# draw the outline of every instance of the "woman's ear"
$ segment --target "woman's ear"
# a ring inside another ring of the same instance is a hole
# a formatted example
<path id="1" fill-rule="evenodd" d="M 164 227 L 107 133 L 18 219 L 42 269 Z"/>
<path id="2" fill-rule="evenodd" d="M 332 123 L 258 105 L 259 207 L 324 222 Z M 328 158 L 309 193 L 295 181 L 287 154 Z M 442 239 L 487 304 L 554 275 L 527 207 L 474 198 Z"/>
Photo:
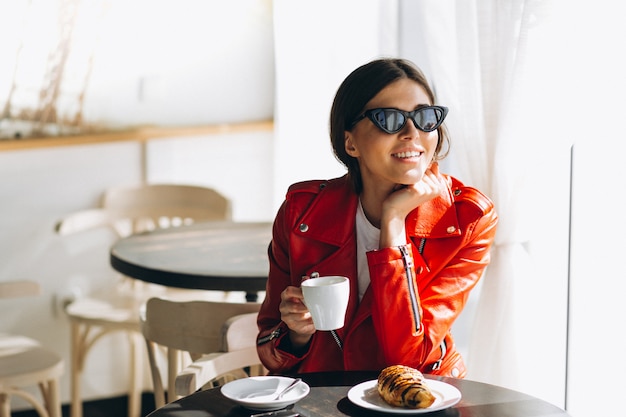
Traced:
<path id="1" fill-rule="evenodd" d="M 354 144 L 352 137 L 349 133 L 350 132 L 346 132 L 345 141 L 345 150 L 347 154 L 353 157 L 358 157 L 358 152 Z"/>

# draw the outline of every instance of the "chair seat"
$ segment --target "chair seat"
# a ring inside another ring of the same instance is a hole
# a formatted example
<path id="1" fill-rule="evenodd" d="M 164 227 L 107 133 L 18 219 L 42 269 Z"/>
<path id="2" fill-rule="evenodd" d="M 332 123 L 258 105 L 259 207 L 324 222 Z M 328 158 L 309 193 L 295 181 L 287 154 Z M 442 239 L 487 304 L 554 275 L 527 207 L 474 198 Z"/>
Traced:
<path id="1" fill-rule="evenodd" d="M 116 302 L 88 297 L 84 297 L 75 301 L 68 305 L 65 311 L 71 320 L 77 320 L 81 322 L 87 322 L 93 325 L 98 325 L 107 327 L 112 326 L 123 329 L 135 330 L 139 330 L 138 306 L 134 305 L 134 301 L 121 299 Z"/>
<path id="2" fill-rule="evenodd" d="M 135 294 L 124 294 L 117 292 L 96 298 L 90 296 L 80 298 L 67 305 L 65 312 L 71 321 L 118 330 L 140 331 L 139 310 L 146 300 L 152 297 L 163 295 L 176 300 L 210 300 L 223 301 L 229 295 L 220 291 L 202 291 L 186 290 L 184 291 L 166 291 L 150 292 L 143 296 L 139 297 Z"/>
<path id="3" fill-rule="evenodd" d="M 78 321 L 85 324 L 96 325 L 110 328 L 130 330 L 140 332 L 138 312 L 147 299 L 168 293 L 166 288 L 149 284 L 134 285 L 129 278 L 110 277 L 112 282 L 117 281 L 121 283 L 117 285 L 112 289 L 105 289 L 77 299 L 68 304 L 65 308 L 65 312 L 71 320 Z"/>
<path id="4" fill-rule="evenodd" d="M 51 351 L 40 346 L 38 342 L 27 337 L 0 334 L 0 385 L 11 386 L 18 386 L 31 385 L 41 380 L 46 380 L 59 378 L 63 373 L 64 368 L 63 361 L 60 356 Z"/>
<path id="5" fill-rule="evenodd" d="M 61 357 L 55 353 L 43 347 L 36 341 L 29 337 L 5 334 L 0 334 L 0 395 L 0 415 L 6 416 L 10 415 L 10 396 L 15 395 L 29 402 L 41 416 L 61 417 L 61 408 L 59 390 L 59 381 L 64 371 L 64 363 Z M 39 385 L 43 398 L 43 407 L 32 394 L 25 390 L 26 387 Z"/>

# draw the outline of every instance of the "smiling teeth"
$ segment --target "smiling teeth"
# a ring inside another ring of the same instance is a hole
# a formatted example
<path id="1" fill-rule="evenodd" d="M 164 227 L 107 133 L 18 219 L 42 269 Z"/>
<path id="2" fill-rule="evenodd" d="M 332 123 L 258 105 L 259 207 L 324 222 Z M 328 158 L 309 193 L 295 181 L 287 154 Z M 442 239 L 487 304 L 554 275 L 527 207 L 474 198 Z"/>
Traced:
<path id="1" fill-rule="evenodd" d="M 395 154 L 396 157 L 403 158 L 407 158 L 420 156 L 422 154 L 419 152 L 413 151 L 411 152 L 402 152 Z"/>

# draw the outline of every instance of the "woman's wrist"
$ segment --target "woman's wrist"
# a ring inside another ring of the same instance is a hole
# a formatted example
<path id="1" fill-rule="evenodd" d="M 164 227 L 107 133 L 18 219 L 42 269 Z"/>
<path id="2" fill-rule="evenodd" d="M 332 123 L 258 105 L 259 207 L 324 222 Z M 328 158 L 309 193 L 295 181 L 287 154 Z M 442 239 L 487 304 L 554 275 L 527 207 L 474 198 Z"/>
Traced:
<path id="1" fill-rule="evenodd" d="M 395 217 L 388 220 L 383 219 L 381 222 L 381 229 L 379 241 L 379 248 L 383 248 L 394 247 L 407 244 L 406 238 L 405 223 L 404 218 Z"/>

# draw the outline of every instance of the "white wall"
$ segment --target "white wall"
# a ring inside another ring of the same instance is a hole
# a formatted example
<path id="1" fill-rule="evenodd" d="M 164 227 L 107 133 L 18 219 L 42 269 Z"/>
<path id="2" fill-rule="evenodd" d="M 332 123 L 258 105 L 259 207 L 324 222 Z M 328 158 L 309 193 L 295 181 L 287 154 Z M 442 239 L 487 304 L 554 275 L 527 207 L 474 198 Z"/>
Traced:
<path id="1" fill-rule="evenodd" d="M 274 147 L 274 133 L 272 131 L 219 134 L 209 137 L 196 137 L 161 139 L 152 141 L 146 145 L 146 180 L 151 183 L 174 182 L 210 186 L 233 201 L 233 217 L 239 221 L 268 221 L 272 219 L 276 210 L 272 200 L 274 184 L 272 167 L 274 163 L 273 153 Z"/>
<path id="2" fill-rule="evenodd" d="M 626 177 L 624 173 L 624 156 L 626 152 L 626 136 L 623 125 L 626 108 L 624 101 L 626 94 L 626 61 L 621 41 L 626 35 L 626 26 L 622 23 L 623 7 L 607 0 L 588 5 L 584 3 L 572 8 L 568 1 L 561 0 L 568 5 L 571 38 L 568 53 L 571 72 L 567 73 L 569 101 L 563 103 L 563 112 L 569 114 L 569 123 L 563 133 L 574 139 L 573 161 L 572 224 L 570 259 L 568 376 L 567 408 L 573 417 L 602 416 L 623 413 L 624 383 L 618 379 L 626 373 L 626 358 L 623 353 L 626 340 L 623 323 L 626 318 L 626 270 L 622 263 L 626 252 L 624 206 L 621 187 Z M 589 29 L 581 31 L 578 22 L 584 22 Z"/>
<path id="3" fill-rule="evenodd" d="M 0 3 L 0 53 L 3 58 L 0 64 L 0 98 L 3 107 L 12 87 L 11 112 L 15 114 L 24 109 L 31 111 L 39 107 L 39 91 L 58 81 L 59 89 L 55 110 L 59 118 L 73 119 L 79 112 L 84 124 L 92 127 L 140 125 L 199 125 L 240 122 L 272 119 L 274 107 L 274 85 L 272 3 L 266 0 L 182 0 L 177 2 L 145 0 L 96 0 L 68 2 L 57 0 L 43 1 L 14 0 Z M 66 45 L 60 35 L 71 30 L 72 36 Z M 68 25 L 75 9 L 76 13 L 74 26 Z M 56 25 L 60 22 L 67 22 L 62 32 Z M 2 130 L 4 120 L 0 120 L 0 137 L 5 137 Z"/>
<path id="4" fill-rule="evenodd" d="M 280 204 L 289 185 L 294 182 L 309 179 L 324 179 L 342 175 L 347 171 L 333 156 L 329 133 L 329 115 L 335 92 L 344 78 L 358 66 L 378 56 L 396 52 L 395 1 L 386 2 L 389 8 L 382 8 L 380 0 L 324 0 L 313 2 L 296 2 L 288 0 L 274 0 L 274 9 L 276 69 L 276 140 L 274 174 L 276 182 L 275 204 Z M 385 43 L 383 33 L 395 41 Z M 380 17 L 389 15 L 390 23 Z"/>

